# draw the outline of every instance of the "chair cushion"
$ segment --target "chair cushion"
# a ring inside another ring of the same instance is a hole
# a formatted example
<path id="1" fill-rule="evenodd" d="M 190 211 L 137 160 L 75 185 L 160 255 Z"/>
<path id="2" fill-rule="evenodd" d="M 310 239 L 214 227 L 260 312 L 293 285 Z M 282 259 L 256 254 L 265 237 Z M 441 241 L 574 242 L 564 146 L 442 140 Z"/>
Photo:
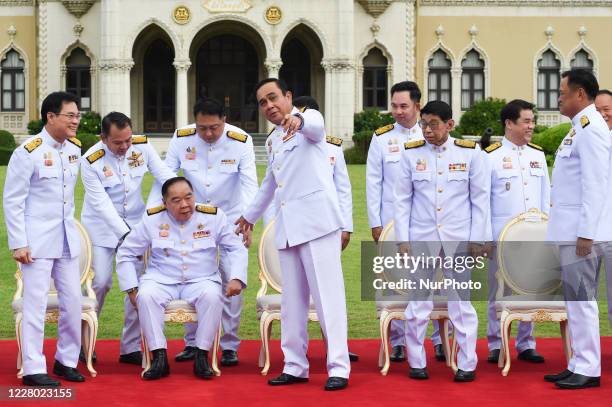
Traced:
<path id="1" fill-rule="evenodd" d="M 89 298 L 84 296 L 82 299 L 82 312 L 87 312 L 96 311 L 98 305 L 97 300 Z M 59 300 L 58 296 L 52 295 L 48 297 L 46 312 L 59 310 Z M 12 302 L 12 308 L 14 312 L 23 312 L 23 298 L 20 298 Z"/>
<path id="2" fill-rule="evenodd" d="M 504 310 L 513 311 L 521 311 L 523 312 L 533 310 L 534 312 L 538 310 L 547 310 L 555 312 L 566 312 L 566 307 L 565 302 L 562 297 L 550 295 L 514 295 L 512 296 L 507 296 L 496 300 L 496 311 L 500 312 Z"/>
<path id="3" fill-rule="evenodd" d="M 171 311 L 176 311 L 180 309 L 181 309 L 188 312 L 196 312 L 195 308 L 188 303 L 187 301 L 183 300 L 173 300 L 169 302 L 165 308 L 166 312 Z"/>
<path id="4" fill-rule="evenodd" d="M 258 318 L 263 311 L 272 312 L 280 312 L 281 308 L 281 294 L 271 294 L 269 295 L 264 295 L 256 299 L 256 303 Z M 309 312 L 316 312 L 316 310 L 312 298 L 310 298 Z"/>

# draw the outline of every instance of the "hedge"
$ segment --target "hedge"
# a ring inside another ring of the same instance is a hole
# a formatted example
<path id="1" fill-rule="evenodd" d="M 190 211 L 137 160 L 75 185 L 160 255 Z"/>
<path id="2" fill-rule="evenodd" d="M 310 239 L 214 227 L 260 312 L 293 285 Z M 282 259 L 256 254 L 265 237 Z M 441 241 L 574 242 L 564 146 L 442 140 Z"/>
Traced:
<path id="1" fill-rule="evenodd" d="M 555 153 L 560 144 L 571 128 L 571 123 L 563 123 L 550 128 L 540 133 L 533 135 L 532 142 L 541 146 L 544 150 L 547 162 L 549 166 L 553 165 Z"/>

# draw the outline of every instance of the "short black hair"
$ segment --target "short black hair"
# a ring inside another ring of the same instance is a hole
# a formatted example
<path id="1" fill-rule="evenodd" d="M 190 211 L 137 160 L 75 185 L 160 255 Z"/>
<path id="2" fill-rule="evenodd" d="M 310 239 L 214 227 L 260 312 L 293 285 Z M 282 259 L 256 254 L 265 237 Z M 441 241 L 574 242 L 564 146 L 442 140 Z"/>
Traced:
<path id="1" fill-rule="evenodd" d="M 101 136 L 104 138 L 108 136 L 110 132 L 111 126 L 113 124 L 118 128 L 116 129 L 122 130 L 129 126 L 132 129 L 132 123 L 130 118 L 126 115 L 120 112 L 113 111 L 109 113 L 102 119 L 101 124 Z"/>
<path id="2" fill-rule="evenodd" d="M 53 92 L 48 95 L 43 101 L 41 107 L 41 118 L 43 125 L 47 123 L 47 114 L 50 112 L 56 114 L 56 115 L 60 113 L 64 103 L 69 103 L 74 102 L 79 109 L 79 99 L 73 94 L 65 92 Z"/>
<path id="3" fill-rule="evenodd" d="M 437 101 L 431 101 L 426 104 L 421 110 L 420 114 L 422 116 L 426 114 L 434 115 L 439 117 L 442 121 L 446 122 L 452 118 L 452 109 L 450 105 L 445 102 L 435 100 Z"/>
<path id="4" fill-rule="evenodd" d="M 607 89 L 600 89 L 597 94 L 597 96 L 603 95 L 607 95 L 612 97 L 612 91 L 611 91 Z"/>
<path id="5" fill-rule="evenodd" d="M 506 120 L 511 120 L 514 124 L 519 118 L 522 110 L 529 110 L 534 111 L 535 105 L 531 103 L 524 100 L 518 99 L 514 99 L 506 104 L 501 110 L 500 114 L 500 118 L 502 129 L 507 125 L 505 124 Z"/>
<path id="6" fill-rule="evenodd" d="M 257 91 L 263 86 L 269 83 L 274 83 L 278 86 L 284 96 L 287 92 L 289 90 L 287 85 L 285 81 L 283 79 L 275 78 L 267 78 L 262 80 L 256 84 L 254 89 L 254 93 L 256 96 Z"/>
<path id="7" fill-rule="evenodd" d="M 168 190 L 171 186 L 177 183 L 182 182 L 186 182 L 192 191 L 193 191 L 193 187 L 191 182 L 186 178 L 181 176 L 177 176 L 166 180 L 162 186 L 162 191 L 161 189 L 162 196 L 164 200 L 167 198 Z"/>
<path id="8" fill-rule="evenodd" d="M 420 103 L 421 96 L 421 92 L 419 86 L 415 82 L 409 81 L 403 81 L 393 85 L 390 92 L 392 97 L 395 92 L 409 91 L 410 96 L 411 100 L 416 103 Z"/>
<path id="9" fill-rule="evenodd" d="M 219 101 L 215 99 L 211 98 L 202 98 L 197 100 L 193 108 L 193 113 L 194 119 L 198 114 L 207 115 L 216 115 L 221 118 L 226 116 L 225 108 L 223 104 Z"/>
<path id="10" fill-rule="evenodd" d="M 293 98 L 293 103 L 295 107 L 300 108 L 305 107 L 319 111 L 320 111 L 320 109 L 319 105 L 316 100 L 313 97 L 309 96 L 301 96 L 294 99 Z"/>
<path id="11" fill-rule="evenodd" d="M 584 69 L 579 68 L 576 68 L 563 72 L 561 76 L 563 78 L 567 78 L 568 87 L 569 86 L 575 89 L 578 88 L 583 88 L 590 100 L 594 100 L 599 91 L 599 86 L 597 80 L 591 71 Z"/>

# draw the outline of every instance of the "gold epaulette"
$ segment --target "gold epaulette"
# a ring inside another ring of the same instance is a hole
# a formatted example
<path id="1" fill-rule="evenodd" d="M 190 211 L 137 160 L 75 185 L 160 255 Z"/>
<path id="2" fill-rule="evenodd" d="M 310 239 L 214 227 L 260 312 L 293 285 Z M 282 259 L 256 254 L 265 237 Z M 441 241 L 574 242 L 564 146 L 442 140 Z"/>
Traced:
<path id="1" fill-rule="evenodd" d="M 37 138 L 24 145 L 24 148 L 30 153 L 40 146 L 41 145 L 43 141 L 41 137 Z"/>
<path id="2" fill-rule="evenodd" d="M 423 146 L 426 144 L 426 141 L 422 139 L 420 140 L 419 140 L 407 142 L 403 145 L 406 150 Z"/>
<path id="3" fill-rule="evenodd" d="M 454 144 L 460 147 L 464 148 L 468 148 L 475 149 L 477 144 L 475 141 L 460 139 L 455 139 L 454 142 Z"/>
<path id="4" fill-rule="evenodd" d="M 75 137 L 72 137 L 67 139 L 67 141 L 68 141 L 80 148 L 82 147 L 82 144 L 80 140 Z"/>
<path id="5" fill-rule="evenodd" d="M 326 138 L 327 143 L 329 143 L 337 146 L 341 146 L 343 141 L 342 139 L 336 137 L 328 136 Z"/>
<path id="6" fill-rule="evenodd" d="M 161 205 L 159 206 L 147 209 L 147 211 L 146 211 L 148 215 L 149 216 L 165 211 L 166 209 L 165 205 Z"/>
<path id="7" fill-rule="evenodd" d="M 205 205 L 200 204 L 196 205 L 196 211 L 207 214 L 216 215 L 217 213 L 217 207 L 206 205 Z"/>
<path id="8" fill-rule="evenodd" d="M 177 137 L 182 137 L 191 136 L 196 134 L 196 129 L 195 127 L 193 128 L 187 128 L 177 129 L 176 131 Z"/>
<path id="9" fill-rule="evenodd" d="M 246 143 L 248 136 L 244 134 L 236 132 L 230 131 L 227 132 L 227 137 L 241 142 L 244 143 Z"/>
<path id="10" fill-rule="evenodd" d="M 140 135 L 138 136 L 132 136 L 132 144 L 145 144 L 149 141 L 148 140 L 146 135 Z"/>
<path id="11" fill-rule="evenodd" d="M 580 118 L 580 122 L 582 127 L 583 128 L 587 127 L 590 123 L 590 122 L 587 116 L 585 115 L 584 115 Z"/>
<path id="12" fill-rule="evenodd" d="M 300 113 L 303 113 L 309 108 L 305 106 L 303 108 L 302 106 L 299 110 Z"/>
<path id="13" fill-rule="evenodd" d="M 86 158 L 90 164 L 92 164 L 101 158 L 105 155 L 105 151 L 104 149 L 100 149 L 86 157 Z"/>
<path id="14" fill-rule="evenodd" d="M 488 153 L 490 153 L 494 151 L 502 146 L 502 144 L 501 142 L 498 142 L 494 143 L 485 148 L 485 151 Z"/>
<path id="15" fill-rule="evenodd" d="M 543 147 L 540 146 L 536 144 L 532 143 L 529 143 L 526 145 L 530 146 L 530 147 L 540 151 L 544 151 Z"/>
<path id="16" fill-rule="evenodd" d="M 388 125 L 378 128 L 375 132 L 376 135 L 379 136 L 387 132 L 391 131 L 394 127 L 394 125 L 392 124 L 388 124 Z"/>

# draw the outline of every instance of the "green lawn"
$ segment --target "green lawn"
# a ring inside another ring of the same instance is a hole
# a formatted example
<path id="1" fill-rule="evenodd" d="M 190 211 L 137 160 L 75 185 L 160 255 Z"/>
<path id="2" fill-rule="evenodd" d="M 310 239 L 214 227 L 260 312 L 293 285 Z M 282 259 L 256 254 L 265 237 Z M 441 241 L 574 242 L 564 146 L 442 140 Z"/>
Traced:
<path id="1" fill-rule="evenodd" d="M 350 165 L 349 172 L 353 189 L 353 216 L 355 232 L 352 237 L 350 246 L 343 252 L 343 267 L 346 285 L 349 322 L 349 338 L 374 338 L 379 336 L 378 325 L 374 302 L 361 300 L 360 273 L 360 242 L 371 240 L 367 219 L 365 203 L 365 165 Z M 14 275 L 15 265 L 7 248 L 6 230 L 2 211 L 0 225 L 0 307 L 6 311 L 0 313 L 0 338 L 9 339 L 14 337 L 14 322 L 10 306 L 15 286 Z M 243 339 L 259 339 L 259 331 L 255 308 L 255 296 L 259 287 L 257 257 L 257 248 L 262 229 L 260 222 L 256 227 L 254 242 L 250 250 L 248 288 L 245 292 L 244 306 L 240 334 Z M 116 338 L 120 335 L 122 323 L 122 294 L 118 291 L 116 281 L 106 301 L 104 310 L 100 320 L 99 338 Z M 479 336 L 486 336 L 486 302 L 473 302 L 479 314 Z M 558 336 L 558 325 L 545 323 L 537 325 L 536 332 L 538 336 Z M 600 305 L 601 335 L 611 335 L 612 331 L 607 320 L 607 308 L 605 302 Z M 77 217 L 79 216 L 83 198 L 83 187 L 79 182 L 76 193 Z M 167 337 L 182 337 L 182 327 L 169 325 L 167 329 Z M 143 186 L 145 195 L 150 190 L 152 178 L 148 174 Z M 316 324 L 310 324 L 311 337 L 320 337 L 320 332 Z M 47 336 L 56 336 L 56 325 L 50 324 L 47 328 Z M 6 167 L 0 167 L 0 178 L 3 188 L 5 179 Z M 258 166 L 259 180 L 263 177 L 265 167 Z M 275 335 L 278 335 L 278 324 L 275 324 Z"/>

